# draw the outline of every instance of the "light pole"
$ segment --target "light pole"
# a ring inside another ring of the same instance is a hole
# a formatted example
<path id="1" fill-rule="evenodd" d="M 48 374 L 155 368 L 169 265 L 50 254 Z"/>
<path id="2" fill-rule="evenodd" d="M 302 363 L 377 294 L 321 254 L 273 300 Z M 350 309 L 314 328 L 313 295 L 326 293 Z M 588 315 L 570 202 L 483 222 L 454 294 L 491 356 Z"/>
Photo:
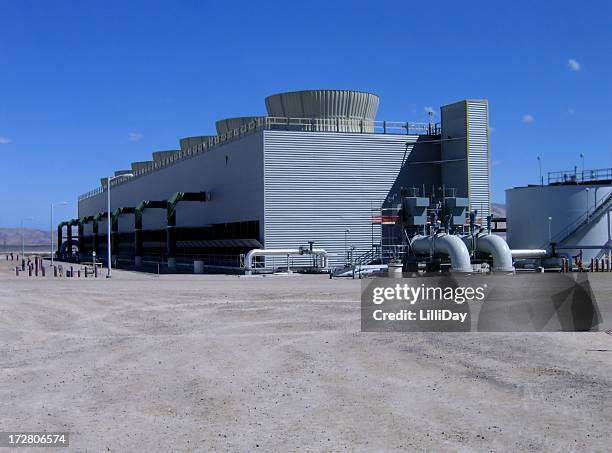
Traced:
<path id="1" fill-rule="evenodd" d="M 584 180 L 584 154 L 582 153 L 580 153 L 581 165 L 581 176 L 583 182 Z"/>
<path id="2" fill-rule="evenodd" d="M 51 203 L 51 220 L 50 218 L 51 224 L 51 266 L 53 266 L 54 258 L 54 244 L 53 240 L 54 234 L 54 225 L 53 218 L 54 206 L 64 206 L 68 204 L 68 202 L 64 201 L 56 203 Z M 58 244 L 59 247 L 62 244 Z"/>
<path id="3" fill-rule="evenodd" d="M 347 244 L 347 235 L 350 234 L 350 229 L 346 228 L 344 232 L 344 247 L 345 263 L 348 263 Z"/>
<path id="4" fill-rule="evenodd" d="M 537 158 L 539 170 L 539 173 L 540 185 L 543 186 L 542 166 L 541 161 L 541 156 L 538 155 Z"/>
<path id="5" fill-rule="evenodd" d="M 585 187 L 586 197 L 586 207 L 587 223 L 588 223 L 590 219 L 590 215 L 589 210 L 590 210 L 589 205 L 589 193 L 590 189 L 587 187 L 586 189 Z"/>
<path id="6" fill-rule="evenodd" d="M 21 221 L 21 232 L 22 252 L 22 257 L 26 256 L 25 255 L 25 251 L 24 232 L 24 221 L 28 220 L 29 221 L 34 219 L 27 217 L 29 218 L 22 218 Z"/>
<path id="7" fill-rule="evenodd" d="M 107 261 L 107 278 L 111 278 L 111 271 L 112 265 L 111 261 L 112 257 L 111 248 L 111 183 L 114 179 L 127 177 L 131 177 L 133 176 L 132 172 L 114 176 L 109 176 L 107 180 Z"/>
<path id="8" fill-rule="evenodd" d="M 549 216 L 548 219 L 548 233 L 549 245 L 552 241 L 551 226 L 552 219 L 553 218 Z"/>

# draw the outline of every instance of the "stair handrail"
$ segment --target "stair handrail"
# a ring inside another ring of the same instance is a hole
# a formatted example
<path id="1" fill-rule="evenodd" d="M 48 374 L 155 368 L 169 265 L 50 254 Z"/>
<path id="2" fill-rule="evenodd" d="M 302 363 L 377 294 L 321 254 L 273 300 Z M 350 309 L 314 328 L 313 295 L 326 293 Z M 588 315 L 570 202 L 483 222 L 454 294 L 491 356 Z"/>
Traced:
<path id="1" fill-rule="evenodd" d="M 577 218 L 567 225 L 548 241 L 540 247 L 544 248 L 551 243 L 559 244 L 566 240 L 578 231 L 583 226 L 589 223 L 599 211 L 603 209 L 612 202 L 612 191 L 597 205 L 592 208 L 593 209 L 587 207 L 587 210 Z"/>

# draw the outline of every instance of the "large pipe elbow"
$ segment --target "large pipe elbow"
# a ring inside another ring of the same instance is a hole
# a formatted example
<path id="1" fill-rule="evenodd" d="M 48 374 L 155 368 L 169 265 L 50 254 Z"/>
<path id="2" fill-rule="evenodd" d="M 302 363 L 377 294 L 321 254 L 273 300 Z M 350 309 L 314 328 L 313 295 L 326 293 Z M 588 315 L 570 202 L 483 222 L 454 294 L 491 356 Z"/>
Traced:
<path id="1" fill-rule="evenodd" d="M 514 272 L 512 253 L 506 241 L 502 238 L 498 236 L 490 234 L 474 235 L 476 251 L 491 255 L 493 262 L 492 272 Z M 472 245 L 472 239 L 470 236 L 466 236 L 462 238 L 470 250 Z"/>
<path id="2" fill-rule="evenodd" d="M 414 252 L 420 254 L 426 254 L 433 253 L 433 255 L 442 255 L 450 257 L 451 263 L 451 268 L 453 272 L 464 272 L 462 273 L 472 272 L 472 268 L 470 260 L 470 254 L 464 242 L 457 236 L 445 234 L 431 236 L 422 236 L 418 235 L 413 238 L 411 245 Z"/>

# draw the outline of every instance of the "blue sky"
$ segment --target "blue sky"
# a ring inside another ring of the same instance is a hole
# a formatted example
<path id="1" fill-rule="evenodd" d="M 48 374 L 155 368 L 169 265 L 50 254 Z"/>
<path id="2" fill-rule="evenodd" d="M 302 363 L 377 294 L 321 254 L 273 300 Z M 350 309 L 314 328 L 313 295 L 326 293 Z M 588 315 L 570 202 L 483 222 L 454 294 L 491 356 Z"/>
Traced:
<path id="1" fill-rule="evenodd" d="M 491 115 L 492 183 L 494 201 L 504 202 L 504 188 L 538 182 L 537 155 L 542 155 L 544 171 L 564 170 L 580 164 L 579 153 L 585 153 L 585 168 L 612 167 L 612 147 L 605 137 L 610 129 L 607 105 L 612 105 L 612 7 L 609 2 L 505 2 L 479 1 L 394 2 L 320 1 L 301 2 L 161 1 L 60 1 L 0 0 L 0 193 L 5 203 L 0 215 L 0 226 L 16 226 L 24 217 L 32 217 L 31 226 L 49 228 L 49 202 L 67 200 L 71 205 L 58 209 L 57 219 L 75 217 L 77 195 L 98 186 L 100 177 L 135 161 L 149 159 L 151 151 L 178 148 L 178 137 L 214 133 L 214 121 L 224 117 L 265 113 L 264 97 L 279 91 L 318 88 L 342 88 L 372 91 L 381 97 L 378 119 L 426 121 L 425 111 L 464 98 L 489 98 Z"/>

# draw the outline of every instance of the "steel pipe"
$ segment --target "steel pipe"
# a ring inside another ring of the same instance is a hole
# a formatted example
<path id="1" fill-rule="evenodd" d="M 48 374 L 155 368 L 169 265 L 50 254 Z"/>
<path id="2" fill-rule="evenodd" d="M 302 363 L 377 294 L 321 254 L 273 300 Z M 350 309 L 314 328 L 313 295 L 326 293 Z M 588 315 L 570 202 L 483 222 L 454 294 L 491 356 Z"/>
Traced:
<path id="1" fill-rule="evenodd" d="M 327 268 L 327 264 L 328 254 L 325 249 L 316 248 L 306 253 L 297 249 L 254 249 L 249 251 L 245 256 L 245 260 L 244 264 L 245 270 L 250 271 L 253 269 L 252 263 L 254 258 L 257 256 L 305 256 L 309 255 L 322 257 L 323 261 L 323 269 Z"/>
<path id="2" fill-rule="evenodd" d="M 499 236 L 486 233 L 472 235 L 464 236 L 461 238 L 469 250 L 471 250 L 474 243 L 476 251 L 487 254 L 492 256 L 493 260 L 492 272 L 513 272 L 515 271 L 512 260 L 513 256 L 506 241 Z"/>
<path id="3" fill-rule="evenodd" d="M 452 271 L 465 273 L 472 272 L 472 268 L 470 260 L 470 255 L 464 242 L 457 236 L 441 233 L 433 236 L 426 236 L 418 235 L 413 238 L 411 242 L 412 250 L 417 254 L 425 254 L 449 256 L 451 261 Z"/>
<path id="4" fill-rule="evenodd" d="M 510 251 L 513 258 L 517 259 L 536 258 L 544 257 L 547 255 L 547 251 L 543 249 L 511 249 Z"/>

